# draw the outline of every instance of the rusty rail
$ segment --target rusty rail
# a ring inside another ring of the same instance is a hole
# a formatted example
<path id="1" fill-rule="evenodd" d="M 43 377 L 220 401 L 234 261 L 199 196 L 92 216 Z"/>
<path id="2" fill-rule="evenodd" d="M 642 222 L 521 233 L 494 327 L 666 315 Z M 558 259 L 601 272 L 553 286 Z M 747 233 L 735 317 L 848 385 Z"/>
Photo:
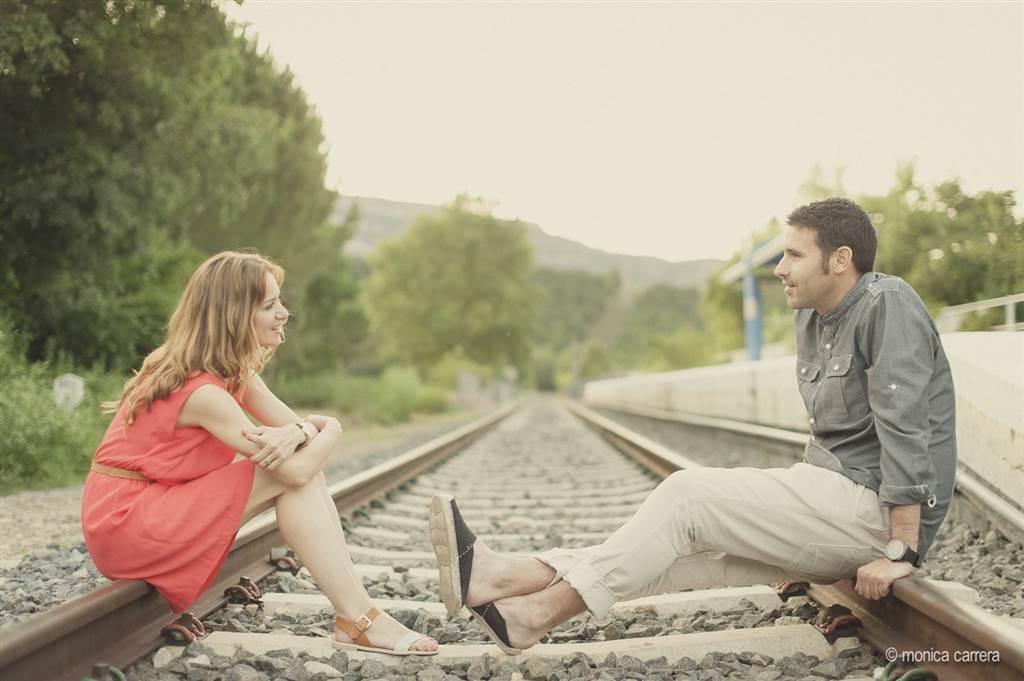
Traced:
<path id="1" fill-rule="evenodd" d="M 863 621 L 859 636 L 880 651 L 894 650 L 898 656 L 906 655 L 917 660 L 920 665 L 936 672 L 943 681 L 1019 681 L 1024 678 L 1024 631 L 1006 619 L 993 615 L 979 607 L 956 600 L 922 579 L 910 576 L 894 582 L 891 596 L 879 601 L 870 601 L 859 596 L 850 580 L 842 580 L 831 585 L 812 585 L 808 592 L 809 596 L 824 606 L 839 603 L 849 608 Z M 587 424 L 616 446 L 662 477 L 675 471 L 700 465 L 600 415 L 577 402 L 567 402 L 567 407 Z"/>
<path id="2" fill-rule="evenodd" d="M 123 580 L 113 582 L 0 632 L 0 680 L 75 681 L 88 674 L 94 664 L 99 662 L 126 667 L 164 644 L 159 630 L 174 617 L 166 601 L 144 582 Z M 340 513 L 346 515 L 375 498 L 402 485 L 426 469 L 466 446 L 518 407 L 520 403 L 511 403 L 434 440 L 331 486 L 329 490 Z M 245 575 L 259 581 L 275 570 L 268 560 L 270 549 L 283 545 L 273 512 L 267 512 L 244 526 L 213 584 L 193 606 L 192 611 L 201 618 L 224 606 L 223 589 Z"/>

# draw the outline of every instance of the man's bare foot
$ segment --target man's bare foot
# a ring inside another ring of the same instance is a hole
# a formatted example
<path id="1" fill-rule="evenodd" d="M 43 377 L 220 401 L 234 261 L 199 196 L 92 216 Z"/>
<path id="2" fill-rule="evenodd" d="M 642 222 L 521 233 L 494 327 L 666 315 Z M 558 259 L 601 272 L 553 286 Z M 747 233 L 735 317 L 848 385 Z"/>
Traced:
<path id="1" fill-rule="evenodd" d="M 384 611 L 374 619 L 372 626 L 366 631 L 366 635 L 372 646 L 387 649 L 393 649 L 396 643 L 404 636 L 412 631 L 401 624 Z M 416 641 L 410 646 L 410 650 L 421 652 L 430 652 L 438 649 L 437 641 L 425 635 L 422 639 Z M 335 628 L 335 639 L 340 643 L 351 643 L 352 639 L 344 631 Z M 356 620 L 358 616 L 349 619 Z"/>
<path id="2" fill-rule="evenodd" d="M 552 568 L 538 560 L 531 558 L 510 558 L 495 552 L 478 538 L 473 547 L 473 566 L 465 606 L 476 607 L 500 599 L 532 593 L 544 589 L 554 577 L 555 573 Z"/>

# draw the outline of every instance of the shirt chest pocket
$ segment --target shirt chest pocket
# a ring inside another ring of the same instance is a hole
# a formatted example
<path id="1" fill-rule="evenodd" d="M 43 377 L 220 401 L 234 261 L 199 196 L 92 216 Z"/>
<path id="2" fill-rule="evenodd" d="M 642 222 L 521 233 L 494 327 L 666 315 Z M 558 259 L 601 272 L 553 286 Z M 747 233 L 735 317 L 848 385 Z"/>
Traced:
<path id="1" fill-rule="evenodd" d="M 828 359 L 824 367 L 824 375 L 815 407 L 822 417 L 836 420 L 841 422 L 861 418 L 868 413 L 864 372 L 857 370 L 853 354 L 836 356 Z"/>
<path id="2" fill-rule="evenodd" d="M 798 359 L 797 366 L 797 371 L 798 387 L 808 413 L 810 413 L 820 371 L 819 367 L 815 364 L 804 360 Z"/>

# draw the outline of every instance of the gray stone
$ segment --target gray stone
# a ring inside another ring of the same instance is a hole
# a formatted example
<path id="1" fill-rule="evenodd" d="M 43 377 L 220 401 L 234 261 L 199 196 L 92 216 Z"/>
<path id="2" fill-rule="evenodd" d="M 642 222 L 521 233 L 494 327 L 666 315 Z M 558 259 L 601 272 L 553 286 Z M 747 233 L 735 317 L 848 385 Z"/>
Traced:
<path id="1" fill-rule="evenodd" d="M 822 662 L 810 670 L 812 674 L 829 679 L 840 679 L 844 677 L 849 670 L 851 665 L 848 659 L 837 657 Z"/>
<path id="2" fill-rule="evenodd" d="M 507 660 L 497 661 L 494 667 L 491 678 L 500 681 L 510 681 L 514 678 L 521 681 L 523 677 L 518 671 L 518 664 Z"/>
<path id="3" fill-rule="evenodd" d="M 378 679 L 383 677 L 387 672 L 387 668 L 382 662 L 375 660 L 366 660 L 360 669 L 360 673 L 364 679 Z"/>
<path id="4" fill-rule="evenodd" d="M 519 669 L 526 679 L 536 680 L 545 679 L 554 671 L 554 665 L 550 660 L 539 658 L 531 658 L 520 665 Z"/>
<path id="5" fill-rule="evenodd" d="M 349 666 L 349 659 L 347 653 L 343 651 L 335 651 L 329 659 L 329 664 L 336 669 L 342 671 L 346 671 Z"/>
<path id="6" fill-rule="evenodd" d="M 761 654 L 748 651 L 743 651 L 738 656 L 738 660 L 744 664 L 765 667 L 773 662 L 773 658 L 769 656 L 762 656 Z"/>
<path id="7" fill-rule="evenodd" d="M 664 627 L 656 624 L 648 625 L 635 625 L 630 626 L 623 634 L 622 637 L 627 639 L 651 637 L 655 636 L 663 631 Z"/>
<path id="8" fill-rule="evenodd" d="M 294 657 L 290 650 L 286 648 L 280 649 L 274 649 L 266 652 L 265 654 L 267 657 L 292 659 Z"/>
<path id="9" fill-rule="evenodd" d="M 698 681 L 722 681 L 724 678 L 721 673 L 713 669 L 703 669 L 698 672 L 697 677 Z"/>
<path id="10" fill-rule="evenodd" d="M 182 654 L 183 649 L 179 647 L 166 646 L 159 649 L 153 658 L 153 666 L 157 669 L 164 668 L 172 662 L 179 659 Z"/>
<path id="11" fill-rule="evenodd" d="M 625 630 L 622 625 L 617 622 L 613 622 L 604 628 L 603 632 L 605 640 L 618 640 L 624 638 Z"/>
<path id="12" fill-rule="evenodd" d="M 622 655 L 618 661 L 618 668 L 625 671 L 638 672 L 643 673 L 647 671 L 647 666 L 643 661 L 633 656 L 627 655 Z"/>
<path id="13" fill-rule="evenodd" d="M 304 664 L 302 660 L 293 660 L 288 667 L 280 677 L 286 681 L 308 681 L 309 677 L 304 667 Z"/>
<path id="14" fill-rule="evenodd" d="M 224 677 L 225 681 L 269 681 L 269 677 L 261 671 L 245 664 L 236 664 L 227 671 Z"/>
<path id="15" fill-rule="evenodd" d="M 306 661 L 303 665 L 306 674 L 317 681 L 321 679 L 333 679 L 342 677 L 343 673 L 331 666 L 322 662 L 312 661 Z"/>
<path id="16" fill-rule="evenodd" d="M 491 677 L 491 671 L 493 660 L 490 655 L 486 654 L 472 663 L 471 663 L 467 670 L 467 677 L 468 681 L 482 681 Z"/>
<path id="17" fill-rule="evenodd" d="M 782 673 L 777 670 L 762 670 L 753 677 L 753 681 L 775 681 L 781 677 Z"/>
<path id="18" fill-rule="evenodd" d="M 764 616 L 760 613 L 749 613 L 740 617 L 739 622 L 741 628 L 749 629 L 757 626 L 762 620 Z"/>
<path id="19" fill-rule="evenodd" d="M 439 644 L 451 643 L 460 641 L 463 636 L 461 628 L 456 623 L 449 623 L 443 627 L 439 635 L 434 636 Z"/>
<path id="20" fill-rule="evenodd" d="M 681 657 L 673 666 L 676 671 L 692 671 L 698 668 L 697 662 L 693 658 L 687 657 Z"/>
<path id="21" fill-rule="evenodd" d="M 254 668 L 272 675 L 278 674 L 289 667 L 290 661 L 283 658 L 276 657 L 272 657 L 265 655 L 259 655 L 251 660 L 251 664 Z"/>
<path id="22" fill-rule="evenodd" d="M 444 681 L 446 674 L 440 667 L 432 666 L 421 671 L 416 675 L 417 681 Z"/>

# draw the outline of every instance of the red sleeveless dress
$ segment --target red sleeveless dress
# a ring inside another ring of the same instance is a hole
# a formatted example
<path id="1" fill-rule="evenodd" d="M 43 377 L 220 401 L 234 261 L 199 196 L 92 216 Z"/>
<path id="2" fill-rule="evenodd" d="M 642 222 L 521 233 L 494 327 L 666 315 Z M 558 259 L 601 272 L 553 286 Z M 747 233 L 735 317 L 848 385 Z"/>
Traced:
<path id="1" fill-rule="evenodd" d="M 190 377 L 183 386 L 164 399 L 153 402 L 149 410 L 138 409 L 134 423 L 126 427 L 124 407 L 116 414 L 95 454 L 96 463 L 137 471 L 153 482 L 112 477 L 98 472 L 89 473 L 83 491 L 81 516 L 84 538 L 95 565 L 109 579 L 144 579 L 168 600 L 176 614 L 185 611 L 212 582 L 234 542 L 252 486 L 255 466 L 248 460 L 233 462 L 236 452 L 201 427 L 176 427 L 177 417 L 186 399 L 199 386 L 209 384 L 225 387 L 223 380 L 207 372 Z"/>

